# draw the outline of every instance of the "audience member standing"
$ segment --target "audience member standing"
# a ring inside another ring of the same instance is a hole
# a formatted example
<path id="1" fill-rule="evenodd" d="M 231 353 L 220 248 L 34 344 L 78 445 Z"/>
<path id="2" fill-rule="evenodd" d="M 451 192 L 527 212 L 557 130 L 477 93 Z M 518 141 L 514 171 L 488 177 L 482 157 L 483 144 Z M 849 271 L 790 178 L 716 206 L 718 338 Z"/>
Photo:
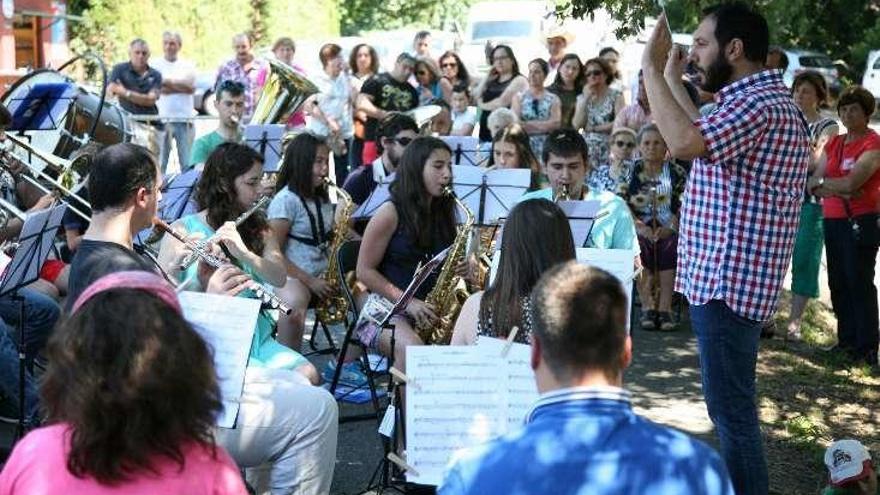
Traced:
<path id="1" fill-rule="evenodd" d="M 165 124 L 165 136 L 161 148 L 161 170 L 165 172 L 171 151 L 172 141 L 176 142 L 179 168 L 182 171 L 188 168 L 188 162 L 195 131 L 192 121 L 185 120 L 195 115 L 193 93 L 195 89 L 195 67 L 193 63 L 178 57 L 182 44 L 182 38 L 178 32 L 166 31 L 163 35 L 163 45 L 164 57 L 154 62 L 154 68 L 162 74 L 161 97 L 157 102 L 160 118 L 173 119 Z"/>
<path id="2" fill-rule="evenodd" d="M 555 79 L 559 69 L 564 62 L 568 47 L 574 41 L 575 36 L 567 30 L 558 26 L 553 26 L 546 36 L 546 42 L 548 53 L 547 63 L 548 65 L 548 72 L 545 84 L 552 84 Z"/>
<path id="3" fill-rule="evenodd" d="M 219 88 L 223 81 L 230 80 L 241 83 L 244 87 L 245 107 L 242 119 L 243 124 L 249 122 L 252 116 L 260 90 L 259 77 L 267 66 L 267 62 L 255 56 L 252 49 L 252 41 L 249 35 L 241 32 L 233 37 L 233 48 L 236 56 L 219 67 L 215 85 L 215 91 Z"/>
<path id="4" fill-rule="evenodd" d="M 499 108 L 509 108 L 515 95 L 525 90 L 529 86 L 526 78 L 520 73 L 518 64 L 512 49 L 506 45 L 498 45 L 491 50 L 491 62 L 492 66 L 486 78 L 481 81 L 474 91 L 473 96 L 481 112 L 480 121 L 479 139 L 482 143 L 491 141 L 493 136 L 488 127 L 488 118 L 490 113 Z"/>
<path id="5" fill-rule="evenodd" d="M 610 84 L 613 80 L 613 73 L 609 65 L 602 58 L 593 58 L 584 63 L 585 83 L 582 94 L 577 97 L 577 103 L 572 122 L 575 129 L 583 129 L 584 138 L 588 145 L 590 153 L 589 159 L 591 166 L 608 161 L 610 135 L 615 117 L 623 108 L 625 103 L 621 92 L 611 88 Z"/>
<path id="6" fill-rule="evenodd" d="M 394 68 L 391 72 L 382 73 L 372 77 L 364 83 L 357 98 L 356 109 L 367 116 L 364 141 L 364 148 L 362 157 L 363 163 L 371 163 L 379 154 L 376 145 L 378 124 L 389 112 L 410 110 L 416 107 L 418 103 L 418 94 L 415 88 L 407 82 L 415 67 L 416 59 L 407 53 L 401 53 L 397 58 Z"/>
<path id="7" fill-rule="evenodd" d="M 773 314 L 791 256 L 810 155 L 808 126 L 782 81 L 781 72 L 763 69 L 768 47 L 769 31 L 765 18 L 742 3 L 726 3 L 709 9 L 694 34 L 695 43 L 689 57 L 704 90 L 715 93 L 717 108 L 702 118 L 681 83 L 687 57 L 673 46 L 666 18 L 662 14 L 644 52 L 642 67 L 653 117 L 674 158 L 694 159 L 681 210 L 676 290 L 689 298 L 691 322 L 699 347 L 703 390 L 708 410 L 720 440 L 720 447 L 738 494 L 767 494 L 768 477 L 758 416 L 755 380 L 756 361 L 761 324 Z"/>
<path id="8" fill-rule="evenodd" d="M 572 121 L 575 111 L 577 99 L 584 86 L 583 75 L 583 65 L 579 57 L 575 54 L 567 54 L 563 58 L 552 83 L 547 89 L 558 96 L 561 102 L 561 128 L 573 128 Z"/>
<path id="9" fill-rule="evenodd" d="M 354 102 L 351 83 L 345 70 L 345 59 L 341 56 L 342 48 L 338 45 L 329 43 L 322 46 L 318 53 L 324 72 L 314 79 L 320 90 L 311 109 L 313 116 L 307 128 L 314 134 L 323 138 L 326 144 L 332 152 L 336 184 L 343 184 L 349 171 L 348 151 L 354 134 L 352 108 Z"/>
<path id="10" fill-rule="evenodd" d="M 134 39 L 129 46 L 129 61 L 115 65 L 111 72 L 107 89 L 109 93 L 116 96 L 122 108 L 135 115 L 158 115 L 157 101 L 159 98 L 162 85 L 162 76 L 160 72 L 148 65 L 150 51 L 147 43 L 142 39 Z M 164 138 L 162 124 L 157 120 L 148 123 L 156 130 L 156 135 L 151 137 L 149 145 L 154 154 L 158 152 L 160 143 Z"/>
<path id="11" fill-rule="evenodd" d="M 364 83 L 370 78 L 378 73 L 379 63 L 377 51 L 371 46 L 363 43 L 355 46 L 349 56 L 349 70 L 352 87 L 352 96 L 356 103 Z M 365 112 L 356 108 L 353 115 L 354 135 L 349 153 L 349 162 L 350 170 L 354 170 L 363 164 L 362 158 L 364 143 L 366 122 L 368 118 Z"/>
<path id="12" fill-rule="evenodd" d="M 824 230 L 829 289 L 837 323 L 838 343 L 835 349 L 860 364 L 876 365 L 878 361 L 878 294 L 874 279 L 877 254 L 880 243 L 880 227 L 877 223 L 878 216 L 877 203 L 880 198 L 880 136 L 868 126 L 875 109 L 875 99 L 870 92 L 858 85 L 847 89 L 839 98 L 837 109 L 846 133 L 832 138 L 826 144 L 816 172 L 809 182 L 810 191 L 823 198 Z"/>

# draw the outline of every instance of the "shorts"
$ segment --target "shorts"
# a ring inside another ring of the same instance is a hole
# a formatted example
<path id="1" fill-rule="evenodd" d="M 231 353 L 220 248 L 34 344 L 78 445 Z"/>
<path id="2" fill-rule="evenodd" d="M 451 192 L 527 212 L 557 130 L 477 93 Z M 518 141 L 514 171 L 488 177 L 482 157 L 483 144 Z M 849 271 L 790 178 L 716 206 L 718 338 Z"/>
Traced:
<path id="1" fill-rule="evenodd" d="M 641 260 L 645 270 L 654 271 L 654 265 L 656 262 L 658 271 L 676 270 L 677 258 L 677 245 L 678 235 L 674 234 L 664 239 L 660 239 L 655 243 L 644 237 L 638 236 Z M 656 261 L 654 252 L 656 248 Z"/>
<path id="2" fill-rule="evenodd" d="M 54 283 L 66 266 L 68 265 L 60 260 L 56 260 L 47 260 L 42 266 L 39 274 L 41 279 Z"/>

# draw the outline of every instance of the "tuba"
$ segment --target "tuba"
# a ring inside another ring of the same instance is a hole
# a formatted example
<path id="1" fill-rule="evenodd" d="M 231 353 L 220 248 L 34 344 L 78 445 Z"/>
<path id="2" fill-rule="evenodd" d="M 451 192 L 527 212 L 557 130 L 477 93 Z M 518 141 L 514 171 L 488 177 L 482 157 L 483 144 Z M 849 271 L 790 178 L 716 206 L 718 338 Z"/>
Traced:
<path id="1" fill-rule="evenodd" d="M 319 92 L 317 86 L 310 81 L 303 75 L 283 63 L 273 60 L 269 60 L 269 72 L 255 107 L 250 124 L 284 124 L 294 112 L 311 96 Z"/>
<path id="2" fill-rule="evenodd" d="M 455 321 L 468 294 L 461 286 L 461 278 L 455 274 L 455 269 L 466 257 L 466 246 L 475 221 L 475 217 L 465 204 L 458 199 L 451 188 L 447 186 L 444 190 L 444 194 L 452 197 L 458 207 L 462 209 L 466 216 L 465 224 L 460 227 L 445 259 L 435 285 L 425 299 L 425 303 L 431 306 L 440 319 L 438 324 L 425 327 L 416 327 L 416 332 L 425 344 L 446 344 L 450 342 Z"/>
<path id="3" fill-rule="evenodd" d="M 349 194 L 332 182 L 329 178 L 325 178 L 324 182 L 327 186 L 335 188 L 344 205 L 342 211 L 335 222 L 332 236 L 332 240 L 328 254 L 328 264 L 327 269 L 323 275 L 323 279 L 330 285 L 335 288 L 334 294 L 317 302 L 315 312 L 318 319 L 329 326 L 345 321 L 348 310 L 348 301 L 342 294 L 342 285 L 343 281 L 339 279 L 337 254 L 348 234 L 350 219 L 354 211 L 354 204 Z"/>

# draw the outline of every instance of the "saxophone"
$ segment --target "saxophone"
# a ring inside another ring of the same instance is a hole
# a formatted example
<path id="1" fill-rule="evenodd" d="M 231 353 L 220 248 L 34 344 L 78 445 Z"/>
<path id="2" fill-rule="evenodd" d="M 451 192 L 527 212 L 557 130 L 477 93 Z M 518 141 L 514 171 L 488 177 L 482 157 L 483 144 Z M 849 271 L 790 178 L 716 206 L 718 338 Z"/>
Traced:
<path id="1" fill-rule="evenodd" d="M 554 202 L 565 201 L 569 201 L 570 199 L 569 185 L 564 183 L 553 199 Z"/>
<path id="2" fill-rule="evenodd" d="M 444 190 L 444 195 L 450 196 L 463 211 L 466 216 L 465 224 L 460 227 L 441 268 L 436 284 L 426 298 L 425 303 L 431 306 L 441 321 L 436 325 L 415 328 L 416 332 L 425 344 L 446 344 L 450 342 L 455 321 L 465 300 L 469 294 L 460 286 L 461 278 L 454 273 L 458 264 L 464 260 L 466 255 L 466 245 L 470 236 L 475 220 L 473 213 L 455 195 L 452 189 L 447 186 Z"/>
<path id="3" fill-rule="evenodd" d="M 328 325 L 338 324 L 346 320 L 346 315 L 348 311 L 348 301 L 342 294 L 342 280 L 339 281 L 337 259 L 337 255 L 342 243 L 346 240 L 349 228 L 349 222 L 354 210 L 354 205 L 350 196 L 346 191 L 332 182 L 329 178 L 325 178 L 324 183 L 329 187 L 335 188 L 344 206 L 334 225 L 331 244 L 328 253 L 328 266 L 322 277 L 325 281 L 335 289 L 333 295 L 318 301 L 315 309 L 316 317 Z"/>

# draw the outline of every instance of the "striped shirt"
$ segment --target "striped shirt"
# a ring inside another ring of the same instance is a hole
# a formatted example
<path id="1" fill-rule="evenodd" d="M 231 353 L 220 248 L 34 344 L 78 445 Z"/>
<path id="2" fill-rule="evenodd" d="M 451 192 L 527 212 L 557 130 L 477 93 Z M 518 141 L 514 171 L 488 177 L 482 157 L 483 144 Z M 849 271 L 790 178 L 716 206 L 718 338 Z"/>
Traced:
<path id="1" fill-rule="evenodd" d="M 810 134 L 807 123 L 782 82 L 781 71 L 767 70 L 739 80 L 725 87 L 716 94 L 717 105 L 712 112 L 695 121 L 705 141 L 707 153 L 694 161 L 683 201 L 678 252 L 679 257 L 676 290 L 686 296 L 691 304 L 699 305 L 721 299 L 737 314 L 754 321 L 763 321 L 769 318 L 775 309 L 784 276 L 791 258 L 810 157 Z"/>

